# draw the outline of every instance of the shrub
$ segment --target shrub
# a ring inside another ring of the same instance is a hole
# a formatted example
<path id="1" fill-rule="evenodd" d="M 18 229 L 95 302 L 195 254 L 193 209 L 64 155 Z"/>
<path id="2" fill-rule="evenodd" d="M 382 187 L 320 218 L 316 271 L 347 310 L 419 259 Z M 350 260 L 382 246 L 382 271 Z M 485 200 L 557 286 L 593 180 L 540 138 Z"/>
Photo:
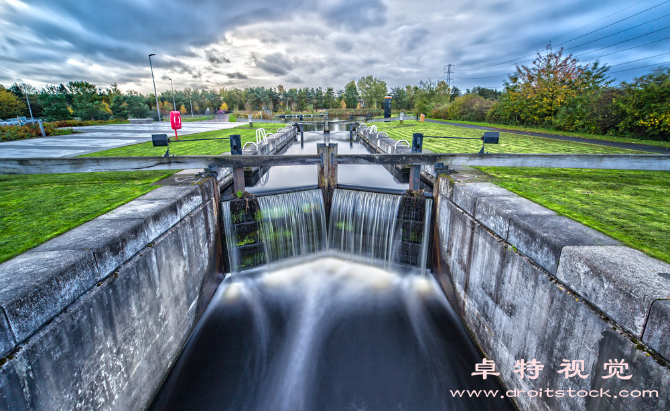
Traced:
<path id="1" fill-rule="evenodd" d="M 38 124 L 29 124 L 31 125 L 17 126 L 0 126 L 0 141 L 10 141 L 42 137 L 40 128 Z M 72 129 L 64 130 L 59 130 L 51 123 L 44 123 L 45 134 L 48 136 L 66 134 L 72 133 Z"/>
<path id="2" fill-rule="evenodd" d="M 84 121 L 80 120 L 60 120 L 43 124 L 52 126 L 56 128 L 67 127 L 75 127 L 96 125 L 100 125 L 112 123 L 118 123 L 118 120 L 86 120 Z"/>
<path id="3" fill-rule="evenodd" d="M 622 83 L 622 87 L 626 94 L 616 100 L 616 104 L 625 114 L 617 129 L 625 133 L 632 133 L 639 137 L 643 137 L 670 141 L 670 68 L 657 70 L 653 73 L 637 78 L 631 83 Z"/>

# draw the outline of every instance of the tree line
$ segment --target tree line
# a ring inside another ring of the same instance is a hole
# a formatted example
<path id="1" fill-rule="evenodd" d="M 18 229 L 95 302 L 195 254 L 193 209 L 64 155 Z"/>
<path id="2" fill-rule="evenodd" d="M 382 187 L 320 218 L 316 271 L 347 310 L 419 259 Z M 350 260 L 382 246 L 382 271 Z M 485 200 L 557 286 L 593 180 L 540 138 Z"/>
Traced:
<path id="1" fill-rule="evenodd" d="M 520 66 L 505 82 L 502 90 L 479 87 L 462 91 L 457 87 L 451 87 L 444 81 L 421 80 L 417 85 L 388 88 L 386 82 L 371 75 L 347 83 L 343 89 L 325 88 L 286 88 L 281 85 L 274 87 L 222 88 L 218 90 L 192 89 L 174 90 L 174 100 L 170 89 L 158 95 L 158 108 L 164 116 L 175 108 L 184 114 L 266 110 L 277 114 L 328 109 L 355 109 L 378 110 L 382 108 L 385 96 L 392 96 L 392 108 L 416 114 L 423 113 L 433 118 L 543 127 L 557 130 L 620 135 L 668 140 L 670 133 L 670 69 L 661 69 L 626 83 L 615 85 L 608 73 L 609 68 L 598 63 L 581 64 L 571 56 L 564 56 L 561 51 L 538 56 L 531 66 Z M 156 117 L 156 98 L 153 94 L 145 95 L 132 90 L 123 93 L 115 83 L 104 89 L 85 81 L 71 81 L 65 85 L 47 86 L 38 91 L 28 84 L 14 84 L 6 89 L 0 85 L 0 119 L 29 114 L 26 98 L 30 101 L 33 116 L 44 118 L 48 121 L 65 120 L 77 117 L 83 120 L 99 120 Z"/>

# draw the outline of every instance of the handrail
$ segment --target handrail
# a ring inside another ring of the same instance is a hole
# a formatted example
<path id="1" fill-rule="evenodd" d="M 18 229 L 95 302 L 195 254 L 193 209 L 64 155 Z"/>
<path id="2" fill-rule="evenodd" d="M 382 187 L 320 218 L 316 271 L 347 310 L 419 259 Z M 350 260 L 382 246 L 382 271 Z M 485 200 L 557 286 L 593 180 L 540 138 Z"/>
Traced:
<path id="1" fill-rule="evenodd" d="M 410 147 L 410 145 L 408 141 L 406 140 L 400 140 L 396 142 L 394 146 L 394 150 L 397 149 L 398 144 L 403 142 L 408 146 L 406 147 Z"/>
<path id="2" fill-rule="evenodd" d="M 430 165 L 441 162 L 449 166 L 535 167 L 549 168 L 603 169 L 670 171 L 670 155 L 644 154 L 519 154 L 515 153 L 467 154 L 422 153 L 406 153 L 401 154 L 358 154 L 334 155 L 334 161 L 339 164 Z M 208 168 L 209 164 L 221 167 L 246 167 L 320 164 L 321 158 L 317 155 L 225 155 L 221 156 L 129 157 L 64 157 L 42 158 L 0 158 L 0 175 L 92 172 L 147 170 L 176 170 L 200 168 Z"/>
<path id="3" fill-rule="evenodd" d="M 257 150 L 258 148 L 258 144 L 253 142 L 247 142 L 243 145 L 243 149 L 246 148 L 247 145 L 251 144 L 255 146 Z"/>

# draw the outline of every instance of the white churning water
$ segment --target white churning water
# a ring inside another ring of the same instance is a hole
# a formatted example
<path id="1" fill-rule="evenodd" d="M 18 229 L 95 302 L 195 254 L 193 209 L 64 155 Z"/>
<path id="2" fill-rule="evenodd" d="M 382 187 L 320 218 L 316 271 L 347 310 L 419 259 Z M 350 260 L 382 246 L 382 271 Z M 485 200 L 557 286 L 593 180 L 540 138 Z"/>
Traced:
<path id="1" fill-rule="evenodd" d="M 483 381 L 469 375 L 481 358 L 437 284 L 431 277 L 412 274 L 401 275 L 378 268 L 326 256 L 306 263 L 273 271 L 229 278 L 219 289 L 152 406 L 152 410 L 342 411 L 439 410 L 512 410 L 507 400 L 453 398 L 448 390 L 479 389 L 501 389 L 494 378 Z"/>

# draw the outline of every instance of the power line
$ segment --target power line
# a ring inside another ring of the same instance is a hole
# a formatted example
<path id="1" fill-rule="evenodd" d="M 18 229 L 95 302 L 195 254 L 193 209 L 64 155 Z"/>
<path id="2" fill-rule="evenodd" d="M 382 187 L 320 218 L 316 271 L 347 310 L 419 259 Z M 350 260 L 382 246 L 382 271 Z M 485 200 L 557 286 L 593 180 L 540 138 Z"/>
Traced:
<path id="1" fill-rule="evenodd" d="M 670 39 L 670 36 L 664 38 L 646 43 L 639 45 L 627 48 L 627 49 L 620 50 L 605 54 L 587 60 L 585 61 L 590 61 L 598 59 L 602 57 L 603 57 L 622 52 L 652 44 L 669 39 Z"/>
<path id="2" fill-rule="evenodd" d="M 606 19 L 614 15 L 622 12 L 638 5 L 648 0 L 643 0 L 634 4 L 600 19 L 586 25 L 578 28 L 574 30 L 552 39 L 553 40 L 560 38 L 594 24 L 598 22 Z M 480 63 L 497 60 L 505 57 L 532 49 L 537 47 L 546 43 L 547 42 L 543 42 L 524 49 L 520 50 L 498 57 L 480 62 Z M 463 70 L 466 71 L 474 71 L 472 70 Z"/>
<path id="3" fill-rule="evenodd" d="M 581 56 L 587 54 L 593 53 L 593 52 L 601 50 L 625 43 L 639 38 L 644 37 L 657 32 L 660 31 L 670 28 L 670 26 L 666 26 L 666 27 L 653 31 L 649 33 L 631 38 L 614 44 L 590 51 L 579 54 L 574 56 L 574 57 Z"/>
<path id="4" fill-rule="evenodd" d="M 617 21 L 606 26 L 600 27 L 602 28 L 597 29 L 585 34 L 566 41 L 560 44 L 562 45 L 575 40 L 596 32 L 612 26 L 621 22 L 629 19 L 645 12 L 660 6 L 668 2 L 669 1 L 664 2 L 650 8 L 646 9 L 642 11 L 625 18 Z"/>
<path id="5" fill-rule="evenodd" d="M 622 63 L 620 63 L 613 65 L 608 66 L 610 67 L 614 67 L 640 61 L 645 60 L 656 57 L 668 54 L 670 54 L 670 52 L 665 52 L 667 53 L 663 53 L 652 56 L 647 57 L 634 60 Z"/>
<path id="6" fill-rule="evenodd" d="M 670 63 L 670 60 L 664 62 L 653 64 L 628 69 L 613 71 L 611 74 L 623 72 L 628 71 L 635 70 L 648 67 L 655 66 L 659 66 L 663 64 Z"/>
<path id="7" fill-rule="evenodd" d="M 666 52 L 655 55 L 647 57 L 629 61 L 608 66 L 609 68 L 614 67 L 632 63 L 657 57 L 665 55 L 670 54 L 670 52 Z M 495 76 L 477 77 L 473 78 L 469 77 L 464 77 L 461 79 L 468 80 L 476 80 L 494 78 L 499 78 L 504 76 L 508 76 L 513 73 L 505 73 L 507 74 L 493 75 Z M 620 71 L 609 72 L 611 73 L 615 73 Z M 662 62 L 657 64 L 663 64 Z M 642 67 L 648 67 L 647 65 Z M 626 70 L 620 70 L 623 71 L 628 71 Z M 656 65 L 652 64 L 651 66 Z"/>
<path id="8" fill-rule="evenodd" d="M 590 51 L 575 55 L 572 57 L 577 57 L 581 56 L 605 49 L 633 40 L 670 28 L 670 25 L 663 28 L 643 35 L 642 35 L 607 46 L 603 47 Z M 588 61 L 594 60 L 602 57 L 606 56 L 641 47 L 646 45 L 651 44 L 668 39 L 669 37 L 661 39 L 636 46 L 610 53 L 602 55 L 598 57 L 587 60 Z M 534 61 L 536 59 L 532 59 L 526 60 L 516 63 L 517 65 Z M 479 70 L 484 70 L 483 68 Z M 496 67 L 492 66 L 491 68 Z"/>
<path id="9" fill-rule="evenodd" d="M 624 32 L 641 26 L 666 17 L 670 15 L 670 13 L 663 16 L 645 22 L 637 25 L 611 34 L 585 43 L 580 44 L 576 46 L 572 46 L 569 48 L 575 48 L 579 47 L 598 41 L 606 38 L 611 37 Z M 664 29 L 660 29 L 656 31 L 659 31 Z M 664 28 L 666 28 L 670 27 L 670 26 L 668 26 Z M 652 32 L 648 34 L 655 33 L 653 32 Z"/>
<path id="10" fill-rule="evenodd" d="M 667 0 L 663 2 L 620 20 L 603 27 L 601 29 L 614 25 L 660 6 L 669 2 L 670 0 Z M 508 63 L 516 61 L 522 58 L 536 54 L 533 53 L 495 64 L 494 65 L 477 69 L 467 69 L 461 71 L 478 71 L 499 66 Z M 626 10 L 639 4 L 647 0 L 644 0 L 635 4 L 601 19 L 555 38 L 553 40 L 574 32 L 600 21 Z M 509 55 L 515 54 L 526 50 L 531 49 L 543 44 L 542 42 L 540 44 L 512 53 L 496 58 L 484 61 L 491 61 L 499 59 Z M 577 39 L 599 30 L 599 29 L 566 41 L 560 44 L 562 45 Z M 610 37 L 608 35 L 602 38 Z M 657 20 L 655 19 L 650 21 Z M 483 63 L 481 62 L 477 64 Z"/>
<path id="11" fill-rule="evenodd" d="M 670 28 L 670 26 L 666 26 L 666 27 L 638 36 L 629 39 L 615 44 L 597 49 L 577 55 L 578 56 L 601 50 L 607 48 L 630 41 L 639 38 Z M 506 63 L 511 63 L 515 62 L 520 63 L 517 61 L 521 58 L 531 56 L 535 54 L 535 53 L 507 61 L 502 63 L 495 64 L 495 65 L 478 69 L 466 70 L 462 71 L 479 71 L 500 66 L 511 65 Z M 629 29 L 628 29 L 615 33 L 611 34 L 607 36 L 602 37 L 596 40 L 571 47 L 571 48 L 575 48 L 597 41 L 613 36 Z M 521 61 L 521 63 L 532 61 L 535 59 Z M 654 19 L 642 24 L 644 24 L 659 19 Z M 640 25 L 633 27 L 632 28 L 638 27 Z"/>

